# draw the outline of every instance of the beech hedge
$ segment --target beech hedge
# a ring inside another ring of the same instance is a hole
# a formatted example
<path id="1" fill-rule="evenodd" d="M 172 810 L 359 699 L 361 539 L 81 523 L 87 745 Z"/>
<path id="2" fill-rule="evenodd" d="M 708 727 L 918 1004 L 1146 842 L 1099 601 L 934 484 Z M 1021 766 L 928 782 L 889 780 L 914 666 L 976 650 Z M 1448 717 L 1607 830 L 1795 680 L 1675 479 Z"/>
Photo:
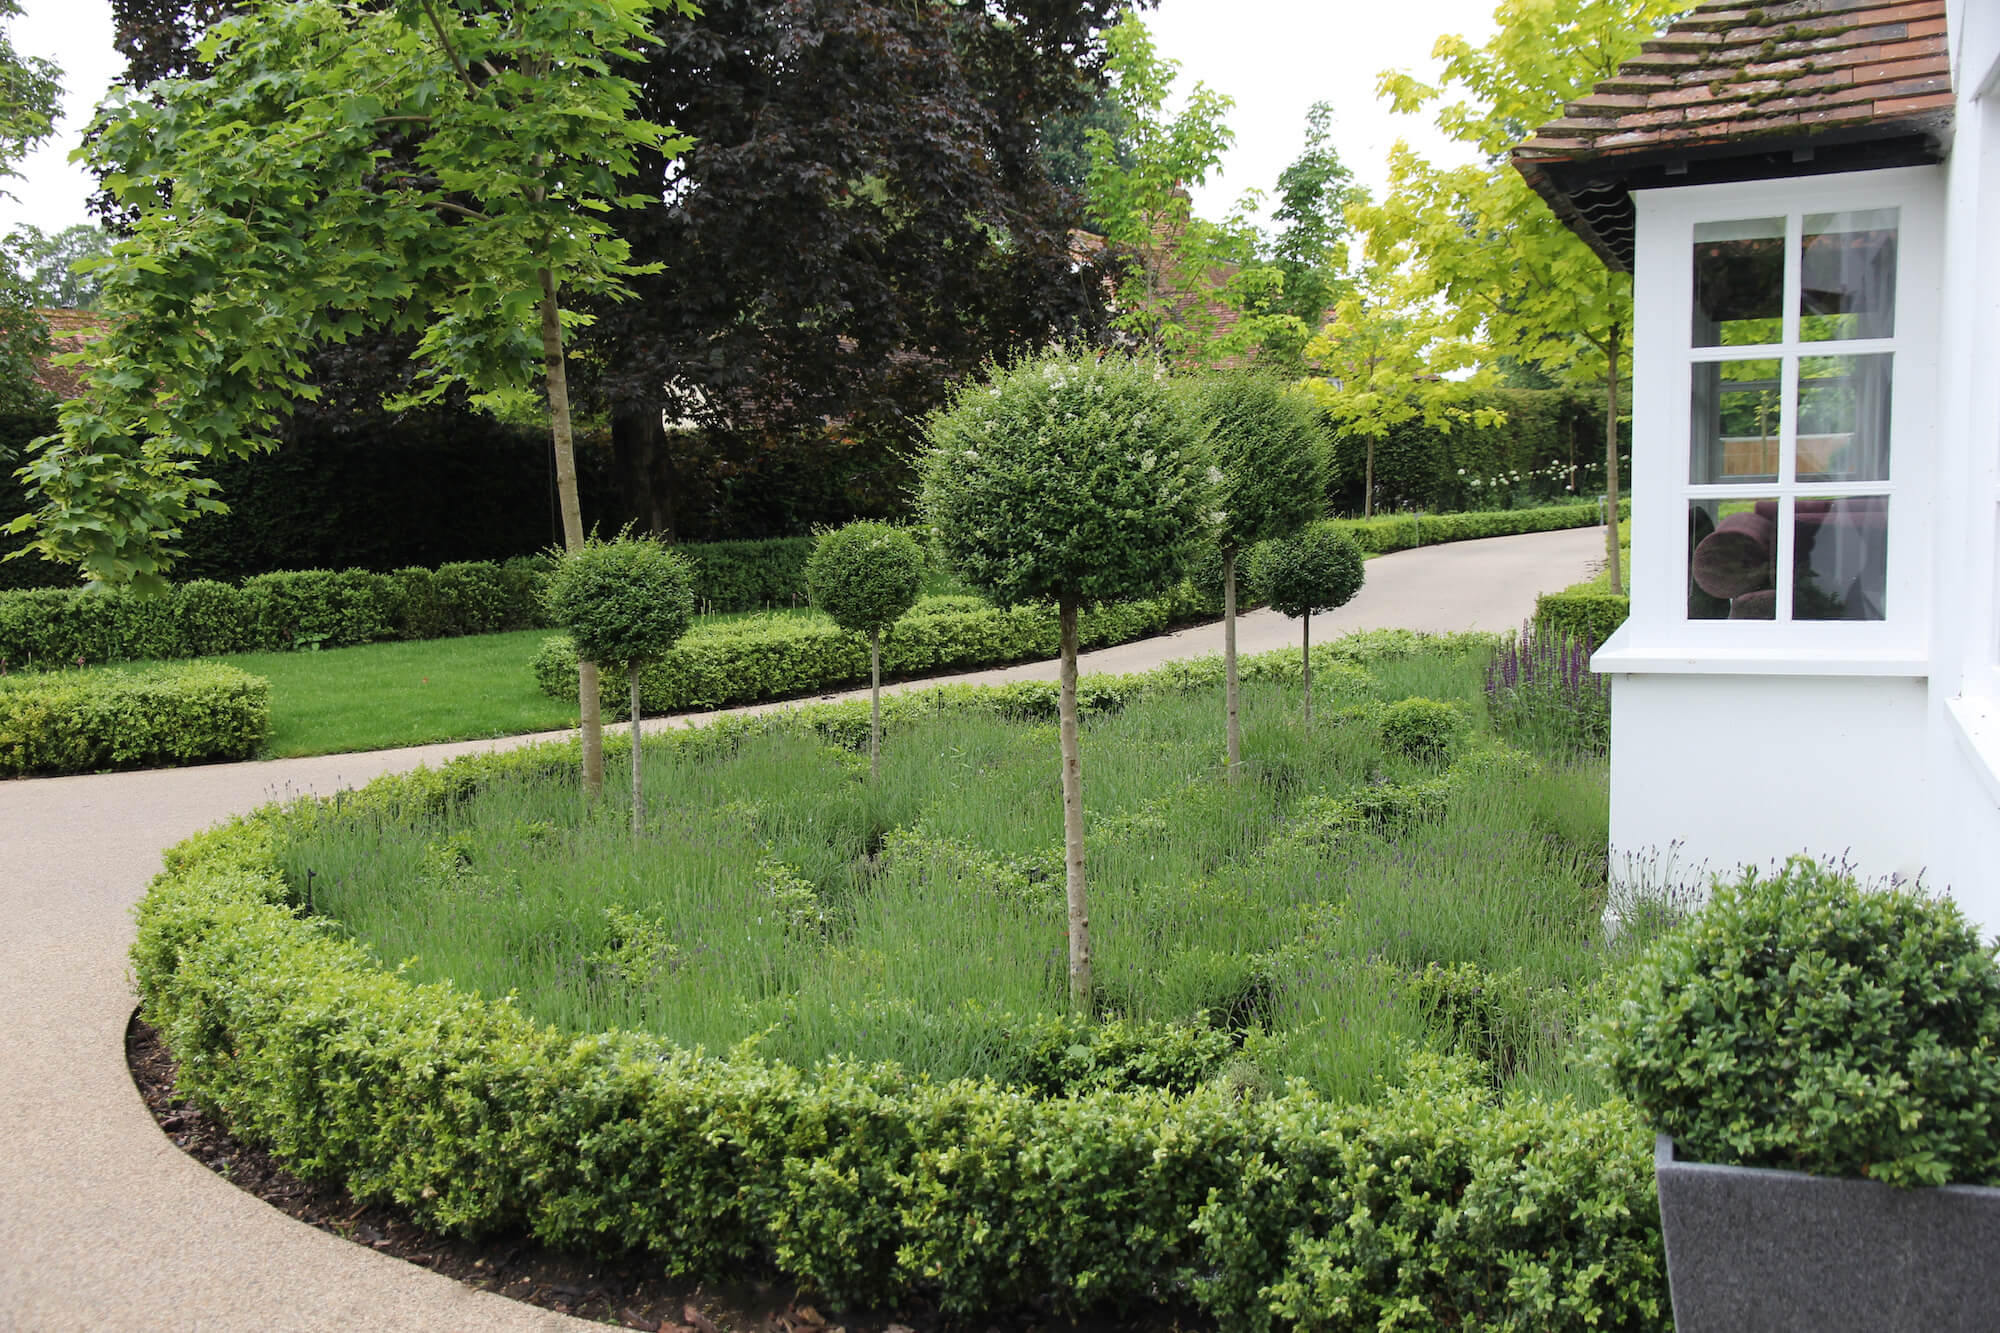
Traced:
<path id="1" fill-rule="evenodd" d="M 666 713 L 755 702 L 868 682 L 870 671 L 867 641 L 828 622 L 788 618 L 698 627 L 641 672 L 641 708 L 648 713 Z M 1001 610 L 971 596 L 924 598 L 884 635 L 882 668 L 885 679 L 1053 657 L 1059 649 L 1056 613 L 1050 605 L 1027 605 Z M 1082 612 L 1079 636 L 1084 648 L 1105 646 L 1163 632 L 1172 624 L 1204 613 L 1195 594 L 1184 591 L 1168 598 L 1111 604 Z M 577 697 L 576 651 L 566 636 L 545 639 L 531 666 L 540 689 L 554 698 L 573 700 Z M 601 698 L 606 717 L 624 717 L 629 690 L 623 673 L 601 672 Z"/>
<path id="2" fill-rule="evenodd" d="M 185 663 L 134 671 L 25 673 L 0 676 L 0 776 L 50 775 L 252 758 L 269 732 L 269 682 L 232 667 L 214 663 Z"/>
<path id="3" fill-rule="evenodd" d="M 1219 1077 L 1188 1087 L 1107 1086 L 1058 1074 L 1040 1085 L 931 1080 L 891 1065 L 782 1066 L 744 1049 L 719 1058 L 634 1032 L 569 1035 L 531 1021 L 508 1002 L 408 981 L 305 912 L 275 867 L 277 822 L 445 806 L 500 772 L 569 768 L 574 743 L 475 757 L 375 783 L 341 800 L 273 808 L 180 845 L 141 905 L 133 957 L 144 1013 L 179 1060 L 181 1086 L 244 1138 L 266 1145 L 303 1177 L 341 1183 L 361 1201 L 394 1201 L 428 1225 L 466 1234 L 506 1230 L 585 1255 L 647 1254 L 679 1276 L 774 1268 L 842 1308 L 927 1298 L 954 1315 L 1032 1306 L 1071 1313 L 1193 1301 L 1229 1329 L 1391 1327 L 1595 1328 L 1660 1326 L 1668 1310 L 1647 1130 L 1623 1102 L 1591 1109 L 1495 1094 L 1469 1059 L 1414 1055 L 1407 1082 L 1368 1106 L 1333 1103 L 1298 1086 L 1260 1098 Z M 866 706 L 843 703 L 674 733 L 647 744 L 721 747 L 748 730 L 783 726 L 865 735 Z M 897 709 L 1004 708 L 1019 691 L 956 686 L 890 701 Z M 1132 1057 L 1130 1034 L 1115 1034 L 1101 1059 L 1072 1041 L 1061 1057 L 1098 1065 Z M 1173 669 L 1118 681 L 1119 697 L 1198 678 Z M 1190 1050 L 1169 1057 L 1197 1071 L 1210 1057 Z M 1068 1034 L 1023 1032 L 1038 1050 Z"/>
<path id="4" fill-rule="evenodd" d="M 388 639 L 421 639 L 529 628 L 541 624 L 540 590 L 548 568 L 543 560 L 522 558 L 503 563 L 467 562 L 393 572 L 308 570 L 257 575 L 238 585 L 202 580 L 179 584 L 156 597 L 85 588 L 0 591 L 0 666 L 9 669 L 88 665 L 135 659 L 173 659 L 233 652 L 333 648 Z"/>

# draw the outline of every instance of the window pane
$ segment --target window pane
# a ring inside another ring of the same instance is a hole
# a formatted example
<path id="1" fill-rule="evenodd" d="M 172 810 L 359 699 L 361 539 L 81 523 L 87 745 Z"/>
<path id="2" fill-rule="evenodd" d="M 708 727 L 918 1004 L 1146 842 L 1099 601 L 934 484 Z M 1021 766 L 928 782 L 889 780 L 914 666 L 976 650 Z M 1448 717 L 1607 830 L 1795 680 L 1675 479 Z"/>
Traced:
<path id="1" fill-rule="evenodd" d="M 1691 464 L 1690 481 L 1696 485 L 1777 481 L 1780 440 L 1780 362 L 1776 359 L 1693 364 L 1692 370 Z"/>
<path id="2" fill-rule="evenodd" d="M 1892 360 L 1890 353 L 1859 356 L 1806 357 L 1800 361 L 1798 391 L 1797 476 L 1800 481 L 1877 481 L 1889 478 Z"/>
<path id="3" fill-rule="evenodd" d="M 1886 338 L 1894 335 L 1898 209 L 1891 208 L 1808 215 L 1804 218 L 1800 297 L 1801 341 L 1864 338 Z"/>
<path id="4" fill-rule="evenodd" d="M 1694 303 L 1692 345 L 1697 347 L 1757 345 L 1782 341 L 1785 223 L 1783 217 L 1699 224 L 1693 233 Z"/>
<path id="5" fill-rule="evenodd" d="M 1872 496 L 1797 500 L 1795 516 L 1793 616 L 1794 620 L 1883 620 L 1885 615 L 1888 497 Z"/>
<path id="6" fill-rule="evenodd" d="M 1689 503 L 1688 619 L 1774 619 L 1776 595 L 1774 584 L 1779 508 L 1777 499 L 1699 499 Z"/>

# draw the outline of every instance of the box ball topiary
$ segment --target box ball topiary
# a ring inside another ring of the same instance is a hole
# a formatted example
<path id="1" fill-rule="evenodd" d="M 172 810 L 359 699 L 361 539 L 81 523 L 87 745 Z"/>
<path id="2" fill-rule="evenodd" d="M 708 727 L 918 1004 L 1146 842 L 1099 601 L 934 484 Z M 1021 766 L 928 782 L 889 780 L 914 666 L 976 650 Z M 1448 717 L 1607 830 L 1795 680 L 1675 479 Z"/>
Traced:
<path id="1" fill-rule="evenodd" d="M 846 631 L 865 634 L 885 629 L 913 607 L 921 591 L 924 573 L 924 552 L 909 531 L 879 521 L 857 521 L 819 535 L 804 572 L 811 603 Z"/>
<path id="2" fill-rule="evenodd" d="M 545 588 L 545 602 L 552 621 L 568 632 L 583 660 L 619 667 L 659 658 L 686 632 L 693 620 L 693 571 L 688 559 L 651 539 L 623 536 L 610 542 L 593 539 L 561 557 Z"/>
<path id="3" fill-rule="evenodd" d="M 1364 557 L 1358 545 L 1331 521 L 1309 524 L 1293 536 L 1261 543 L 1252 549 L 1246 572 L 1252 593 L 1275 609 L 1295 618 L 1336 609 L 1346 604 L 1361 590 L 1365 577 Z"/>
<path id="4" fill-rule="evenodd" d="M 1871 1178 L 1891 1185 L 2000 1184 L 2000 1139 L 1992 1122 L 2000 1106 L 2000 966 L 1955 905 L 1909 888 L 1865 889 L 1848 875 L 1796 857 L 1774 876 L 1750 870 L 1734 883 L 1717 883 L 1710 903 L 1641 960 L 1601 1024 L 1593 1056 L 1617 1088 L 1677 1143 L 1679 1156 L 1706 1162 Z"/>
<path id="5" fill-rule="evenodd" d="M 1452 703 L 1421 697 L 1409 697 L 1381 708 L 1377 724 L 1382 743 L 1412 759 L 1424 762 L 1445 762 L 1451 758 L 1466 722 L 1465 714 Z"/>

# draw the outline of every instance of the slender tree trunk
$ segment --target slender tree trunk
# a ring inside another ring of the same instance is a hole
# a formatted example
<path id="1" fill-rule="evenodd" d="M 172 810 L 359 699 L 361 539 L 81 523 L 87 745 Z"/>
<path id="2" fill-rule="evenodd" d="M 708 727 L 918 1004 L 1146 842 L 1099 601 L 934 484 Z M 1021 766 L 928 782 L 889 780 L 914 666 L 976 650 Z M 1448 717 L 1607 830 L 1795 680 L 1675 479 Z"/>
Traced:
<path id="1" fill-rule="evenodd" d="M 879 764 L 881 717 L 880 693 L 881 631 L 879 627 L 871 633 L 871 723 L 869 747 L 870 771 L 871 782 L 879 781 Z"/>
<path id="2" fill-rule="evenodd" d="M 1239 681 L 1237 643 L 1236 551 L 1226 548 L 1223 552 L 1224 632 L 1226 730 L 1226 778 L 1233 785 L 1240 780 L 1241 750 Z"/>
<path id="3" fill-rule="evenodd" d="M 566 551 L 577 551 L 585 543 L 577 486 L 574 447 L 557 292 L 551 271 L 545 268 L 539 272 L 542 291 L 541 328 L 556 467 L 558 493 Z M 586 798 L 593 802 L 602 797 L 604 777 L 599 675 L 596 663 L 579 662 L 579 705 L 582 742 L 582 774 Z"/>
<path id="4" fill-rule="evenodd" d="M 641 530 L 654 534 L 670 544 L 676 540 L 672 500 L 673 489 L 666 433 L 661 423 L 661 408 L 655 401 L 616 410 L 610 420 L 610 436 L 614 460 L 624 493 L 624 508 Z"/>
<path id="5" fill-rule="evenodd" d="M 1059 602 L 1059 623 L 1061 647 L 1059 715 L 1066 864 L 1066 882 L 1070 995 L 1073 1011 L 1086 1017 L 1091 1011 L 1092 969 L 1086 887 L 1083 814 L 1076 697 L 1078 634 L 1078 607 L 1072 600 Z"/>
<path id="6" fill-rule="evenodd" d="M 632 831 L 635 840 L 641 835 L 643 828 L 642 773 L 641 764 L 641 664 L 634 662 L 629 667 L 631 758 L 631 809 Z"/>
<path id="7" fill-rule="evenodd" d="M 1364 518 L 1372 517 L 1373 481 L 1376 442 L 1374 436 L 1368 436 L 1365 451 Z"/>
<path id="8" fill-rule="evenodd" d="M 1610 591 L 1615 594 L 1623 594 L 1619 532 L 1620 485 L 1618 449 L 1618 417 L 1619 331 L 1614 324 L 1607 349 L 1606 484 L 1606 541 Z"/>
<path id="9" fill-rule="evenodd" d="M 1303 711 L 1305 724 L 1310 725 L 1312 718 L 1311 670 L 1310 655 L 1310 623 L 1311 611 L 1307 610 L 1303 617 L 1302 652 L 1302 669 Z"/>

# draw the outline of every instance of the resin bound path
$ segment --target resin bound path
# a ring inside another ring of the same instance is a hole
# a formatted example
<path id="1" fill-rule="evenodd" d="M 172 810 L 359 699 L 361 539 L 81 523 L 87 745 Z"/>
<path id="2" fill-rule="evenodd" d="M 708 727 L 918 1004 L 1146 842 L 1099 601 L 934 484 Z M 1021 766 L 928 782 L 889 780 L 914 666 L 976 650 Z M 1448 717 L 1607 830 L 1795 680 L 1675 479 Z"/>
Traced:
<path id="1" fill-rule="evenodd" d="M 173 1146 L 157 1129 L 128 1078 L 122 1040 L 134 1000 L 127 968 L 132 910 L 168 846 L 200 829 L 277 797 L 336 789 L 459 754 L 521 743 L 516 738 L 354 755 L 0 783 L 0 1330 L 132 1329 L 219 1330 L 497 1330 L 599 1327 L 493 1296 L 322 1233 L 238 1191 Z M 1579 581 L 1604 550 L 1601 527 L 1470 542 L 1401 553 L 1369 561 L 1367 587 L 1348 608 L 1314 619 L 1315 642 L 1365 627 L 1508 630 L 1530 614 L 1535 593 Z M 1219 625 L 1090 653 L 1084 671 L 1121 672 L 1221 651 Z M 1297 644 L 1297 623 L 1263 611 L 1239 620 L 1239 648 L 1246 653 Z M 967 676 L 975 681 L 1055 677 L 1054 662 Z"/>

